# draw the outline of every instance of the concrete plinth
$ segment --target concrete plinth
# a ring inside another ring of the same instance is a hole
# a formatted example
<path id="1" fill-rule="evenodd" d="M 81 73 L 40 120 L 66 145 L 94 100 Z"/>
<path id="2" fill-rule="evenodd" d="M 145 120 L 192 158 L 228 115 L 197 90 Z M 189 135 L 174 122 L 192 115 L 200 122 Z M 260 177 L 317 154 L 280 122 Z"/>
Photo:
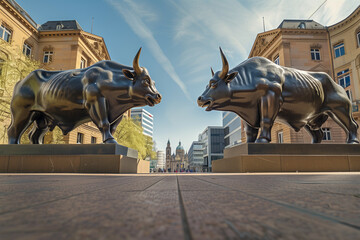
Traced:
<path id="1" fill-rule="evenodd" d="M 356 171 L 360 171 L 360 145 L 356 144 L 267 144 L 245 143 L 224 150 L 224 158 L 212 162 L 212 172 L 234 173 L 255 172 L 303 172 Z"/>
<path id="2" fill-rule="evenodd" d="M 149 162 L 137 159 L 138 155 L 137 151 L 120 145 L 114 144 L 56 144 L 52 145 L 0 145 L 0 172 L 3 173 L 144 173 L 149 172 Z"/>

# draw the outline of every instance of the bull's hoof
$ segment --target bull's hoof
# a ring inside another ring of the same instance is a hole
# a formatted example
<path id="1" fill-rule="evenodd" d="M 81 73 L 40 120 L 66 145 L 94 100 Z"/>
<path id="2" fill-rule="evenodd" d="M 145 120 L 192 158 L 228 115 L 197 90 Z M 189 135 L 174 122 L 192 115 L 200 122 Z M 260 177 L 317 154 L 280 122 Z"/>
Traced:
<path id="1" fill-rule="evenodd" d="M 259 138 L 254 142 L 257 143 L 269 143 L 270 141 L 268 139 L 264 138 Z"/>
<path id="2" fill-rule="evenodd" d="M 117 144 L 117 142 L 114 138 L 110 138 L 104 141 L 105 144 L 109 144 L 113 143 Z"/>

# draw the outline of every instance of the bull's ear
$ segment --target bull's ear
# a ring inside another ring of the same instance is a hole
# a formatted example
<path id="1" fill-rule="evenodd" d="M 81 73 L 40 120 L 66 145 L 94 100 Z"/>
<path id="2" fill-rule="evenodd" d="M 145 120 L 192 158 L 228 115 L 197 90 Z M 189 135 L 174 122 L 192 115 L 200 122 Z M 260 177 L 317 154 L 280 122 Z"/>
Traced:
<path id="1" fill-rule="evenodd" d="M 130 80 L 134 80 L 135 76 L 134 73 L 129 70 L 125 69 L 123 69 L 122 72 L 123 72 L 125 77 Z"/>
<path id="2" fill-rule="evenodd" d="M 238 73 L 236 70 L 235 72 L 233 72 L 229 74 L 225 77 L 225 82 L 228 83 L 232 81 L 236 76 Z"/>

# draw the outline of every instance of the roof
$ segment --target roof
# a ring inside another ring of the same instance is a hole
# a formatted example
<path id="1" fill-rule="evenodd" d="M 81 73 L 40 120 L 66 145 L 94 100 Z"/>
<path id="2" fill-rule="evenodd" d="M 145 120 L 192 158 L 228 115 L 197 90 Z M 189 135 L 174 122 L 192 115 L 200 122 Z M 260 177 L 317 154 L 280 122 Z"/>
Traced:
<path id="1" fill-rule="evenodd" d="M 41 25 L 38 30 L 41 31 L 54 31 L 59 30 L 57 31 L 70 30 L 82 30 L 81 26 L 79 24 L 76 20 L 66 20 L 64 21 L 49 21 Z"/>
<path id="2" fill-rule="evenodd" d="M 183 146 L 181 145 L 181 141 L 179 141 L 179 145 L 177 146 L 176 150 L 184 150 Z"/>
<path id="3" fill-rule="evenodd" d="M 16 1 L 12 0 L 7 0 L 7 2 L 11 4 L 27 21 L 35 28 L 37 29 L 39 26 L 30 16 Z"/>
<path id="4" fill-rule="evenodd" d="M 298 19 L 294 20 L 288 19 L 284 19 L 278 27 L 280 29 L 324 29 L 326 28 L 322 25 L 313 20 L 304 20 Z"/>

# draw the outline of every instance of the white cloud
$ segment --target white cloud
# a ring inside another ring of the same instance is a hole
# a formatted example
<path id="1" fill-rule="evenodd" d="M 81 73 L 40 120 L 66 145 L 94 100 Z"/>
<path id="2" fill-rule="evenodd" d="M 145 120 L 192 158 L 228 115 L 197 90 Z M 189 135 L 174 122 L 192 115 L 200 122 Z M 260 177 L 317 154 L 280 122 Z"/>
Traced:
<path id="1" fill-rule="evenodd" d="M 139 7 L 135 4 L 130 1 L 126 0 L 120 2 L 113 0 L 107 0 L 124 18 L 127 23 L 138 37 L 142 38 L 153 55 L 165 71 L 173 80 L 180 88 L 188 99 L 191 100 L 190 96 L 187 90 L 185 85 L 177 74 L 172 64 L 161 48 L 150 30 L 142 20 L 142 14 L 144 14 L 144 9 Z M 149 16 L 149 14 L 145 14 L 145 16 Z"/>
<path id="2" fill-rule="evenodd" d="M 197 73 L 221 62 L 218 50 L 218 46 L 222 46 L 232 68 L 247 58 L 257 34 L 263 31 L 263 16 L 265 20 L 266 31 L 277 28 L 284 19 L 308 19 L 313 12 L 325 1 L 323 0 L 259 0 L 255 1 L 225 0 L 222 1 L 214 0 L 199 1 L 187 0 L 178 1 L 172 0 L 170 2 L 177 12 L 174 30 L 174 41 L 181 47 L 186 49 L 180 56 L 179 63 L 183 66 L 188 65 L 188 69 L 194 69 L 188 72 L 189 78 L 193 73 Z M 325 26 L 328 26 L 342 20 L 357 7 L 358 0 L 329 0 L 313 15 L 312 19 Z"/>

